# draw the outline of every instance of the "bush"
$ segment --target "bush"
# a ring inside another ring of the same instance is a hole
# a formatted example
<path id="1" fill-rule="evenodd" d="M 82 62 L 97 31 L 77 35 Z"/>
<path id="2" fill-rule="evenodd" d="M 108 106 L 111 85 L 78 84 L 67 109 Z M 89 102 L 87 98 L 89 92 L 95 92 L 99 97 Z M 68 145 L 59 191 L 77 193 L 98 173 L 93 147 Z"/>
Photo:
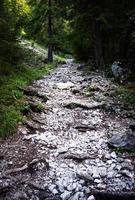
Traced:
<path id="1" fill-rule="evenodd" d="M 23 87 L 29 84 L 31 81 L 39 78 L 46 74 L 50 68 L 54 67 L 54 65 L 48 64 L 49 65 L 38 66 L 32 68 L 24 66 L 14 66 L 6 65 L 6 68 L 2 67 L 3 71 L 2 70 L 2 75 L 0 78 L 0 123 L 1 121 L 0 130 L 0 137 L 5 137 L 11 134 L 16 130 L 18 122 L 22 121 L 23 117 L 20 112 L 22 108 L 24 105 L 23 92 L 18 89 L 19 87 Z M 40 104 L 36 104 L 38 110 L 42 110 L 43 108 L 44 107 Z"/>
<path id="2" fill-rule="evenodd" d="M 0 111 L 0 120 L 1 124 L 0 131 L 0 137 L 5 137 L 10 134 L 14 132 L 16 130 L 17 124 L 22 118 L 22 117 L 19 112 L 20 111 L 16 110 L 15 106 L 11 106 L 7 107 Z"/>

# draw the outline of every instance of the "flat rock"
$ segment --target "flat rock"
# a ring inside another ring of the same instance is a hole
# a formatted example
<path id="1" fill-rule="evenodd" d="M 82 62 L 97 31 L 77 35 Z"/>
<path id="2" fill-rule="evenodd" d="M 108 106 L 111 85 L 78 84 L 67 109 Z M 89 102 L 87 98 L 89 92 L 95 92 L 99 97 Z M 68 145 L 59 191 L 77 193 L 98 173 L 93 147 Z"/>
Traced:
<path id="1" fill-rule="evenodd" d="M 17 192 L 16 191 L 13 197 L 13 200 L 29 200 L 29 199 L 26 193 L 21 191 Z"/>
<path id="2" fill-rule="evenodd" d="M 101 178 L 106 177 L 107 173 L 107 168 L 105 167 L 101 167 L 98 169 L 100 176 L 103 177 Z"/>
<path id="3" fill-rule="evenodd" d="M 110 138 L 108 142 L 109 146 L 116 148 L 121 148 L 127 150 L 134 151 L 135 149 L 135 134 L 134 134 L 128 133 L 130 134 L 116 135 L 112 136 L 111 140 Z"/>
<path id="4" fill-rule="evenodd" d="M 117 156 L 115 152 L 112 152 L 111 155 L 112 158 L 115 159 L 117 158 Z"/>
<path id="5" fill-rule="evenodd" d="M 92 109 L 99 109 L 103 107 L 104 105 L 104 103 L 100 103 L 96 102 L 91 103 L 81 100 L 83 101 L 78 101 L 66 102 L 64 103 L 64 107 L 69 108 L 67 109 L 71 109 L 80 108 L 89 110 Z"/>
<path id="6" fill-rule="evenodd" d="M 73 191 L 76 187 L 76 183 L 74 183 L 69 185 L 68 184 L 67 190 L 69 191 Z"/>
<path id="7" fill-rule="evenodd" d="M 64 83 L 60 82 L 62 83 L 57 83 L 56 85 L 58 89 L 63 90 L 64 90 L 74 87 L 74 84 L 72 82 L 68 82 Z"/>
<path id="8" fill-rule="evenodd" d="M 122 175 L 129 178 L 133 178 L 133 174 L 127 170 L 122 170 L 121 173 Z"/>
<path id="9" fill-rule="evenodd" d="M 50 99 L 46 96 L 46 95 L 41 93 L 40 91 L 40 94 L 36 88 L 33 87 L 35 86 L 28 86 L 24 88 L 18 88 L 23 91 L 25 95 L 32 96 L 34 96 L 40 98 L 45 102 Z"/>
<path id="10" fill-rule="evenodd" d="M 92 130 L 96 130 L 97 129 L 93 126 L 81 125 L 82 124 L 75 126 L 75 130 L 76 129 L 81 132 L 92 131 Z"/>
<path id="11" fill-rule="evenodd" d="M 73 196 L 71 196 L 69 200 L 78 200 L 80 195 L 80 192 L 76 192 Z"/>
<path id="12" fill-rule="evenodd" d="M 92 155 L 90 155 L 86 153 L 77 153 L 73 152 L 75 153 L 71 152 L 68 152 L 64 154 L 63 155 L 62 157 L 66 159 L 72 159 L 76 161 L 80 162 L 84 160 L 94 158 L 94 156 Z"/>
<path id="13" fill-rule="evenodd" d="M 62 193 L 60 197 L 61 197 L 62 200 L 68 200 L 70 197 L 72 193 L 73 192 L 70 192 L 66 190 L 65 189 L 64 193 Z"/>
<path id="14" fill-rule="evenodd" d="M 33 134 L 35 134 L 35 130 L 36 132 L 37 130 L 42 132 L 43 130 L 44 132 L 44 128 L 42 128 L 42 127 L 39 123 L 35 123 L 35 122 L 31 120 L 27 121 L 29 120 L 25 121 L 24 123 L 27 127 L 28 128 L 30 133 Z"/>
<path id="15" fill-rule="evenodd" d="M 92 174 L 89 174 L 85 172 L 77 172 L 77 175 L 78 177 L 87 181 L 93 182 L 94 181 L 94 177 L 93 179 Z"/>

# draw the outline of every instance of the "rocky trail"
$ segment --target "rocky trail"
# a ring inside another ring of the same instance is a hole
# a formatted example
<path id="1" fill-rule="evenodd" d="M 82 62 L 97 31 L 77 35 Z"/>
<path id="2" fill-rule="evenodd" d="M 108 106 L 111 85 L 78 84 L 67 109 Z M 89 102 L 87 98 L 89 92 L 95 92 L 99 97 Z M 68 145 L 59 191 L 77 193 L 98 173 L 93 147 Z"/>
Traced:
<path id="1" fill-rule="evenodd" d="M 135 113 L 133 107 L 129 105 L 124 105 L 119 101 L 115 95 L 115 91 L 117 86 L 98 72 L 93 72 L 89 75 L 85 75 L 79 64 L 74 64 L 72 60 L 66 60 L 66 63 L 61 64 L 54 70 L 40 80 L 34 81 L 32 85 L 23 90 L 25 94 L 30 106 L 23 111 L 27 118 L 22 126 L 21 123 L 18 128 L 18 134 L 13 136 L 5 141 L 1 141 L 0 156 L 0 200 L 78 200 L 135 199 L 135 176 L 134 172 L 135 162 L 133 153 L 120 153 L 123 147 L 128 150 L 135 150 Z M 109 146 L 114 147 L 118 150 L 115 151 Z"/>

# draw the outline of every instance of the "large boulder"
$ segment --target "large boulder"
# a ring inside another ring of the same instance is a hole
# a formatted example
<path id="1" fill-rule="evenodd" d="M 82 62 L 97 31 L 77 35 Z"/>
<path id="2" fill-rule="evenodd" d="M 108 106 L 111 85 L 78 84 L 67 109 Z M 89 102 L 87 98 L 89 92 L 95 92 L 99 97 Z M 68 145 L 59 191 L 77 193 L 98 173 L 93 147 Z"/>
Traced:
<path id="1" fill-rule="evenodd" d="M 122 150 L 135 151 L 135 133 L 126 133 L 128 134 L 116 135 L 116 134 L 112 136 L 113 137 L 109 139 L 108 144 L 110 147 L 124 149 Z"/>
<path id="2" fill-rule="evenodd" d="M 113 74 L 115 78 L 119 78 L 123 76 L 124 75 L 123 72 L 123 68 L 119 65 L 121 65 L 120 62 L 115 61 L 112 65 L 111 68 Z"/>
<path id="3" fill-rule="evenodd" d="M 120 62 L 116 61 L 112 64 L 111 68 L 113 76 L 117 79 L 121 80 L 125 80 L 129 77 L 130 73 L 130 70 L 124 67 Z"/>

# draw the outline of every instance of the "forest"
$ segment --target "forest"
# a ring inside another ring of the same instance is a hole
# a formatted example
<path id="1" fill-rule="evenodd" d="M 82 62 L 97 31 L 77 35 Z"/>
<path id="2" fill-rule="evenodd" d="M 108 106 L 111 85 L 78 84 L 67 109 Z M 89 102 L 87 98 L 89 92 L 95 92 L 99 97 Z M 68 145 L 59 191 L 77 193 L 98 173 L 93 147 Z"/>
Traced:
<path id="1" fill-rule="evenodd" d="M 73 1 L 69 0 L 0 0 L 0 147 L 0 173 L 5 175 L 0 175 L 0 200 L 18 200 L 25 199 L 40 200 L 44 199 L 59 200 L 84 200 L 135 199 L 134 163 L 135 141 L 135 1 L 123 0 L 82 0 Z M 90 171 L 87 175 L 82 172 L 85 167 Z M 80 172 L 76 171 L 75 165 L 81 167 L 81 163 L 83 168 L 78 168 Z M 44 173 L 48 173 L 43 180 Z M 74 179 L 73 169 L 76 175 Z M 15 175 L 14 180 L 11 174 Z M 32 179 L 30 174 L 34 174 Z M 7 175 L 10 175 L 8 180 Z"/>

